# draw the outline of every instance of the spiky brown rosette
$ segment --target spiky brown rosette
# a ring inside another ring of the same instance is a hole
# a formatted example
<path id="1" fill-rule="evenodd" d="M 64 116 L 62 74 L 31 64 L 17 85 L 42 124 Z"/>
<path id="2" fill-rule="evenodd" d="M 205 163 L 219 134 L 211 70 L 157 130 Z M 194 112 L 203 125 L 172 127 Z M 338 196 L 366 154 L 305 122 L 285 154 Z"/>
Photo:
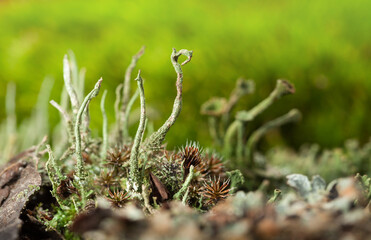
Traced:
<path id="1" fill-rule="evenodd" d="M 214 177 L 215 176 L 219 177 L 224 177 L 225 169 L 225 167 L 220 157 L 215 154 L 210 154 L 206 153 L 201 164 L 202 166 L 202 168 L 200 168 L 202 174 L 207 175 L 205 176 L 210 176 Z"/>
<path id="2" fill-rule="evenodd" d="M 189 170 L 192 165 L 195 167 L 199 165 L 201 162 L 201 156 L 202 148 L 201 150 L 197 143 L 189 143 L 191 144 L 187 144 L 180 152 L 181 160 L 183 163 L 182 165 L 184 169 L 184 175 L 183 180 L 185 180 L 189 173 Z"/>
<path id="3" fill-rule="evenodd" d="M 108 166 L 112 167 L 114 170 L 114 174 L 122 173 L 121 171 L 122 169 L 121 168 L 125 162 L 127 162 L 130 158 L 131 149 L 130 146 L 125 146 L 121 148 L 115 148 L 112 150 L 108 152 L 105 165 Z"/>
<path id="4" fill-rule="evenodd" d="M 107 200 L 111 202 L 112 205 L 119 208 L 123 207 L 126 202 L 128 202 L 128 201 L 130 197 L 128 193 L 128 192 L 121 190 L 121 191 L 117 189 L 113 191 L 109 190 L 108 191 L 109 196 L 106 197 Z"/>
<path id="5" fill-rule="evenodd" d="M 102 170 L 99 177 L 97 178 L 95 182 L 99 185 L 103 187 L 104 188 L 114 187 L 119 185 L 119 183 L 116 177 L 115 178 L 114 170 L 110 169 L 112 170 Z"/>
<path id="6" fill-rule="evenodd" d="M 206 182 L 204 182 L 204 184 L 202 194 L 207 200 L 205 204 L 208 205 L 213 205 L 217 203 L 219 201 L 228 197 L 228 196 L 230 189 L 228 188 L 230 181 L 229 179 L 223 181 L 222 182 L 220 177 L 218 178 L 214 177 L 214 179 L 210 179 L 210 183 Z"/>

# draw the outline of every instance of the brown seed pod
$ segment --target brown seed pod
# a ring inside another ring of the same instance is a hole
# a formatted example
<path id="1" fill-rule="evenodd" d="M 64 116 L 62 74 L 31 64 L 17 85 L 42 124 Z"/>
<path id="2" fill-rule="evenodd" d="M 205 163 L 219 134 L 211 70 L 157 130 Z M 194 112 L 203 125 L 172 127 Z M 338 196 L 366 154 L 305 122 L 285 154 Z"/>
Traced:
<path id="1" fill-rule="evenodd" d="M 218 178 L 214 177 L 214 180 L 210 179 L 210 183 L 204 182 L 204 184 L 202 194 L 207 200 L 205 205 L 213 205 L 217 203 L 219 201 L 223 199 L 227 198 L 230 190 L 228 187 L 230 182 L 230 179 L 225 180 L 221 181 L 220 177 Z"/>

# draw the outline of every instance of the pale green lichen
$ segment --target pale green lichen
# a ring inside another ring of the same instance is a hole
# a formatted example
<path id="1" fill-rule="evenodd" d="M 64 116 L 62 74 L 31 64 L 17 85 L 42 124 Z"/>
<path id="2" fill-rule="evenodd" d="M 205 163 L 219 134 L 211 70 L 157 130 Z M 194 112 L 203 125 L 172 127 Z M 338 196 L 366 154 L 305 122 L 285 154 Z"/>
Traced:
<path id="1" fill-rule="evenodd" d="M 181 67 L 182 66 L 191 61 L 192 56 L 193 52 L 185 49 L 181 49 L 178 53 L 174 47 L 171 56 L 171 61 L 177 75 L 177 79 L 176 83 L 177 93 L 174 103 L 172 113 L 162 126 L 147 139 L 146 143 L 146 147 L 150 148 L 155 149 L 159 148 L 163 142 L 165 138 L 167 133 L 175 122 L 179 115 L 181 111 L 182 105 L 182 95 L 183 73 Z M 183 55 L 188 58 L 181 64 L 178 63 L 178 58 Z"/>
<path id="2" fill-rule="evenodd" d="M 145 98 L 143 85 L 143 81 L 140 74 L 140 71 L 139 71 L 136 79 L 138 86 L 140 97 L 141 112 L 139 125 L 135 136 L 133 145 L 131 150 L 130 161 L 130 180 L 131 180 L 129 184 L 130 190 L 141 193 L 140 192 L 142 191 L 141 186 L 142 188 L 142 180 L 143 182 L 139 169 L 139 157 L 140 153 L 139 149 L 142 141 L 143 135 L 145 129 L 146 115 Z"/>
<path id="3" fill-rule="evenodd" d="M 75 169 L 76 173 L 75 177 L 78 184 L 78 189 L 81 195 L 82 203 L 83 207 L 85 205 L 86 201 L 85 183 L 84 183 L 87 174 L 84 168 L 84 167 L 81 148 L 81 134 L 80 130 L 81 120 L 83 114 L 90 100 L 98 95 L 100 89 L 101 83 L 104 80 L 102 79 L 103 78 L 99 79 L 94 88 L 85 98 L 78 111 L 76 116 L 76 120 L 74 129 L 75 139 L 75 155 L 77 160 L 76 163 L 76 167 Z"/>
<path id="4" fill-rule="evenodd" d="M 267 98 L 260 102 L 260 103 L 250 110 L 246 111 L 246 110 L 238 112 L 236 115 L 236 119 L 244 122 L 248 122 L 254 120 L 256 116 L 260 114 L 264 111 L 270 106 L 277 100 L 281 98 L 283 96 L 288 94 L 292 94 L 296 91 L 292 84 L 285 80 L 277 80 L 276 86 L 275 88 L 270 94 Z"/>
<path id="5" fill-rule="evenodd" d="M 137 98 L 138 98 L 139 94 L 139 89 L 136 90 L 134 94 L 130 99 L 130 101 L 129 101 L 125 111 L 123 126 L 123 136 L 126 141 L 129 137 L 128 125 L 129 121 L 129 115 L 133 105 Z"/>
<path id="6" fill-rule="evenodd" d="M 228 101 L 224 98 L 212 98 L 206 102 L 201 107 L 201 113 L 209 116 L 209 131 L 215 142 L 222 149 L 225 156 L 233 160 L 232 165 L 240 166 L 247 165 L 247 167 L 254 167 L 253 154 L 255 150 L 255 145 L 262 136 L 271 129 L 275 128 L 287 123 L 297 121 L 300 117 L 300 113 L 296 110 L 291 111 L 290 114 L 269 123 L 251 134 L 246 133 L 247 124 L 255 119 L 258 115 L 262 113 L 278 99 L 285 95 L 294 93 L 295 89 L 292 84 L 285 80 L 277 80 L 276 86 L 269 96 L 250 110 L 246 110 L 238 111 L 233 122 L 229 122 L 229 116 L 232 109 L 237 103 L 242 96 L 252 93 L 256 87 L 252 81 L 253 80 L 238 79 Z"/>
<path id="7" fill-rule="evenodd" d="M 61 115 L 64 119 L 66 123 L 67 127 L 68 142 L 72 145 L 74 144 L 74 128 L 72 120 L 68 113 L 56 102 L 53 99 L 52 101 L 51 99 L 50 104 L 58 110 L 61 114 Z"/>
<path id="8" fill-rule="evenodd" d="M 246 154 L 248 161 L 248 165 L 249 167 L 253 167 L 254 163 L 253 155 L 255 150 L 256 145 L 261 138 L 269 131 L 276 128 L 291 122 L 295 122 L 300 120 L 301 118 L 301 113 L 296 109 L 292 109 L 286 114 L 273 120 L 266 123 L 258 129 L 253 132 L 247 141 L 245 149 L 246 149 Z"/>
<path id="9" fill-rule="evenodd" d="M 145 46 L 142 46 L 138 53 L 133 56 L 131 62 L 127 68 L 125 72 L 125 76 L 122 91 L 122 103 L 120 97 L 121 107 L 120 112 L 118 120 L 119 123 L 118 128 L 118 133 L 120 144 L 129 136 L 127 127 L 128 115 L 127 117 L 128 112 L 127 110 L 129 102 L 130 96 L 130 89 L 131 91 L 130 83 L 132 72 L 136 66 L 138 61 L 144 53 L 145 49 Z"/>
<path id="10" fill-rule="evenodd" d="M 105 90 L 102 96 L 100 107 L 101 107 L 102 116 L 103 120 L 102 127 L 102 132 L 103 138 L 102 142 L 101 153 L 100 155 L 102 159 L 105 159 L 106 157 L 108 146 L 108 123 L 107 116 L 105 108 L 105 101 L 107 93 L 107 90 Z"/>
<path id="11" fill-rule="evenodd" d="M 189 173 L 180 190 L 175 194 L 173 198 L 179 200 L 180 200 L 183 195 L 183 202 L 185 202 L 188 195 L 188 189 L 191 182 L 194 176 L 194 167 L 195 166 L 191 165 L 189 171 Z"/>
<path id="12" fill-rule="evenodd" d="M 57 193 L 57 189 L 61 181 L 61 180 L 65 179 L 60 170 L 60 168 L 56 163 L 55 158 L 51 149 L 50 145 L 47 144 L 46 146 L 49 156 L 49 158 L 45 165 L 45 168 L 52 186 L 52 193 L 53 197 L 57 200 L 58 204 L 62 207 L 64 207 L 63 201 L 61 199 L 58 195 Z"/>
<path id="13" fill-rule="evenodd" d="M 77 95 L 75 89 L 73 88 L 71 76 L 71 69 L 69 60 L 67 55 L 65 55 L 63 61 L 63 74 L 65 86 L 71 102 L 72 108 L 74 114 L 75 116 L 78 112 L 79 108 L 79 103 Z"/>

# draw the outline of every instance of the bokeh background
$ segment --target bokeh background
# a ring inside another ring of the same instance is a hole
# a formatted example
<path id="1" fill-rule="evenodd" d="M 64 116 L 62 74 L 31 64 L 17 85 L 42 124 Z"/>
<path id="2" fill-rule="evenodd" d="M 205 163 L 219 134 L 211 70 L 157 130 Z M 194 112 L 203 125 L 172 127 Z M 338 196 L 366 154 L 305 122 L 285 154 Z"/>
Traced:
<path id="1" fill-rule="evenodd" d="M 364 142 L 371 136 L 370 116 L 371 94 L 371 1 L 367 0 L 320 0 L 306 1 L 284 0 L 256 0 L 240 1 L 234 0 L 176 1 L 144 0 L 130 1 L 116 0 L 94 1 L 72 0 L 34 0 L 22 1 L 0 0 L 0 121 L 5 118 L 4 106 L 7 82 L 16 82 L 18 124 L 31 113 L 44 77 L 49 76 L 55 79 L 51 97 L 59 102 L 62 84 L 62 58 L 71 49 L 75 54 L 80 67 L 86 67 L 86 91 L 90 90 L 100 76 L 104 78 L 103 89 L 109 89 L 107 107 L 110 123 L 114 122 L 113 107 L 115 87 L 124 80 L 124 72 L 131 59 L 142 45 L 146 45 L 146 52 L 138 64 L 144 78 L 147 104 L 156 109 L 159 114 L 154 127 L 160 126 L 170 113 L 176 92 L 174 84 L 176 77 L 169 58 L 173 47 L 194 50 L 193 61 L 184 67 L 184 105 L 179 119 L 167 136 L 169 147 L 185 144 L 186 140 L 197 140 L 204 146 L 211 145 L 211 140 L 207 131 L 207 119 L 199 114 L 200 105 L 214 95 L 228 97 L 238 77 L 253 78 L 256 83 L 256 94 L 244 97 L 235 110 L 250 108 L 266 97 L 274 87 L 276 79 L 284 78 L 294 83 L 298 92 L 279 101 L 252 124 L 253 128 L 296 107 L 302 111 L 303 119 L 299 124 L 287 126 L 267 136 L 262 147 L 279 143 L 297 148 L 304 143 L 317 142 L 326 148 L 341 145 L 347 138 L 356 138 Z M 92 117 L 92 128 L 95 134 L 100 134 L 101 117 L 98 100 L 93 100 L 90 110 Z M 49 112 L 51 124 L 57 122 L 60 115 L 51 106 Z"/>

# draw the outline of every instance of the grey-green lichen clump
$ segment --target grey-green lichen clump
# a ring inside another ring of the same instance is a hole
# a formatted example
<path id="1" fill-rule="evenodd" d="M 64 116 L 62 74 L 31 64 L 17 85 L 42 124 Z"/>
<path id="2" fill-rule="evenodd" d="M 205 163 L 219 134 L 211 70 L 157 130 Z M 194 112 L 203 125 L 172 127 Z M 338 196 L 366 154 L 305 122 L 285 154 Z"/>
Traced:
<path id="1" fill-rule="evenodd" d="M 253 186 L 256 179 L 262 175 L 268 176 L 265 174 L 267 167 L 261 160 L 259 166 L 256 166 L 256 148 L 257 144 L 264 135 L 271 130 L 292 122 L 298 122 L 301 118 L 301 113 L 296 109 L 292 109 L 287 113 L 279 117 L 264 124 L 260 127 L 253 131 L 247 132 L 249 123 L 253 121 L 257 116 L 269 108 L 272 104 L 283 96 L 295 93 L 295 88 L 291 83 L 285 80 L 278 80 L 274 89 L 268 97 L 252 108 L 248 110 L 241 110 L 236 113 L 233 121 L 230 120 L 231 111 L 244 95 L 252 94 L 255 89 L 255 85 L 253 81 L 240 78 L 236 81 L 236 86 L 231 93 L 229 99 L 214 97 L 204 103 L 201 107 L 201 114 L 209 116 L 209 130 L 210 134 L 213 138 L 217 148 L 221 150 L 226 158 L 229 159 L 231 168 L 244 169 L 244 175 L 251 180 L 247 182 L 249 188 Z"/>
<path id="2" fill-rule="evenodd" d="M 52 99 L 51 104 L 60 112 L 66 126 L 68 137 L 65 144 L 70 144 L 60 155 L 55 157 L 51 147 L 47 145 L 49 156 L 46 168 L 52 187 L 52 194 L 57 202 L 57 208 L 54 220 L 44 222 L 48 227 L 69 232 L 65 229 L 70 223 L 72 218 L 89 206 L 90 202 L 102 198 L 112 203 L 112 207 L 122 207 L 127 202 L 135 200 L 140 203 L 145 213 L 152 213 L 159 205 L 172 200 L 181 200 L 183 204 L 206 210 L 227 197 L 232 186 L 236 187 L 236 180 L 230 186 L 229 173 L 222 158 L 217 154 L 208 151 L 204 152 L 200 146 L 194 142 L 190 142 L 178 151 L 169 151 L 164 148 L 163 143 L 166 135 L 180 114 L 182 106 L 182 92 L 184 76 L 182 66 L 191 61 L 193 52 L 185 49 L 178 51 L 173 49 L 170 59 L 176 74 L 176 95 L 171 114 L 161 127 L 146 138 L 144 134 L 150 120 L 146 115 L 146 103 L 142 76 L 140 71 L 135 79 L 137 83 L 137 92 L 132 96 L 127 96 L 130 92 L 128 80 L 139 59 L 144 54 L 144 47 L 140 52 L 134 56 L 125 76 L 125 82 L 117 87 L 115 104 L 116 118 L 116 130 L 113 137 L 108 136 L 106 108 L 105 101 L 107 91 L 105 91 L 101 101 L 101 108 L 103 120 L 103 140 L 94 138 L 89 133 L 89 114 L 87 110 L 90 102 L 97 96 L 102 85 L 102 79 L 99 79 L 92 91 L 83 99 L 79 99 L 83 91 L 75 81 L 84 81 L 78 78 L 72 79 L 73 71 L 77 71 L 77 66 L 75 62 L 69 60 L 67 55 L 64 59 L 64 74 L 65 88 L 71 104 L 70 110 L 65 104 L 59 104 Z M 138 95 L 140 99 L 140 117 L 137 132 L 132 140 L 127 130 L 127 120 L 132 106 Z M 178 61 L 182 54 L 186 59 L 181 65 Z M 65 212 L 70 214 L 61 214 L 58 207 Z M 56 211 L 49 208 L 50 212 Z M 65 224 L 58 223 L 55 219 Z"/>
<path id="3" fill-rule="evenodd" d="M 182 108 L 183 66 L 191 61 L 193 52 L 185 49 L 178 51 L 173 49 L 170 58 L 176 74 L 176 95 L 171 114 L 161 127 L 144 139 L 144 133 L 149 121 L 146 115 L 146 104 L 142 77 L 139 70 L 136 80 L 138 87 L 136 93 L 130 98 L 130 82 L 131 74 L 139 59 L 144 53 L 144 47 L 133 58 L 126 72 L 124 84 L 119 84 L 116 91 L 115 109 L 116 113 L 116 132 L 112 138 L 108 136 L 107 122 L 104 102 L 107 92 L 105 92 L 101 102 L 101 108 L 103 119 L 103 140 L 90 137 L 88 106 L 91 100 L 98 95 L 103 80 L 99 79 L 93 90 L 82 100 L 84 89 L 76 81 L 85 81 L 77 77 L 77 66 L 72 56 L 70 62 L 66 54 L 64 61 L 64 76 L 65 88 L 71 103 L 70 112 L 66 105 L 62 106 L 54 101 L 50 103 L 59 110 L 65 122 L 67 129 L 69 147 L 56 160 L 50 146 L 48 146 L 49 158 L 46 167 L 53 188 L 52 192 L 60 207 L 64 209 L 73 209 L 71 213 L 76 214 L 84 209 L 89 201 L 102 197 L 110 201 L 115 206 L 122 206 L 124 202 L 135 200 L 141 202 L 144 212 L 150 213 L 159 205 L 172 199 L 179 200 L 188 205 L 206 210 L 235 191 L 238 185 L 244 182 L 243 175 L 237 170 L 228 172 L 224 160 L 216 153 L 202 150 L 198 144 L 190 142 L 176 153 L 164 149 L 163 142 L 168 132 L 179 116 Z M 201 113 L 210 115 L 211 133 L 217 143 L 221 144 L 228 159 L 234 159 L 238 162 L 253 166 L 253 152 L 257 141 L 270 129 L 291 121 L 297 120 L 300 115 L 296 109 L 281 117 L 268 123 L 254 132 L 243 148 L 243 142 L 245 125 L 282 96 L 294 92 L 293 86 L 285 80 L 278 80 L 276 88 L 265 100 L 249 111 L 239 111 L 234 121 L 229 125 L 229 114 L 242 96 L 253 93 L 255 86 L 251 80 L 239 79 L 228 100 L 214 98 L 203 105 Z M 139 94 L 140 100 L 140 117 L 137 131 L 133 139 L 128 135 L 127 122 L 131 107 Z M 186 59 L 181 65 L 178 61 L 182 54 Z M 232 144 L 233 136 L 237 136 L 237 142 Z M 235 143 L 234 156 L 230 150 Z M 234 162 L 230 162 L 230 166 L 235 166 Z M 109 139 L 116 140 L 109 143 Z"/>

